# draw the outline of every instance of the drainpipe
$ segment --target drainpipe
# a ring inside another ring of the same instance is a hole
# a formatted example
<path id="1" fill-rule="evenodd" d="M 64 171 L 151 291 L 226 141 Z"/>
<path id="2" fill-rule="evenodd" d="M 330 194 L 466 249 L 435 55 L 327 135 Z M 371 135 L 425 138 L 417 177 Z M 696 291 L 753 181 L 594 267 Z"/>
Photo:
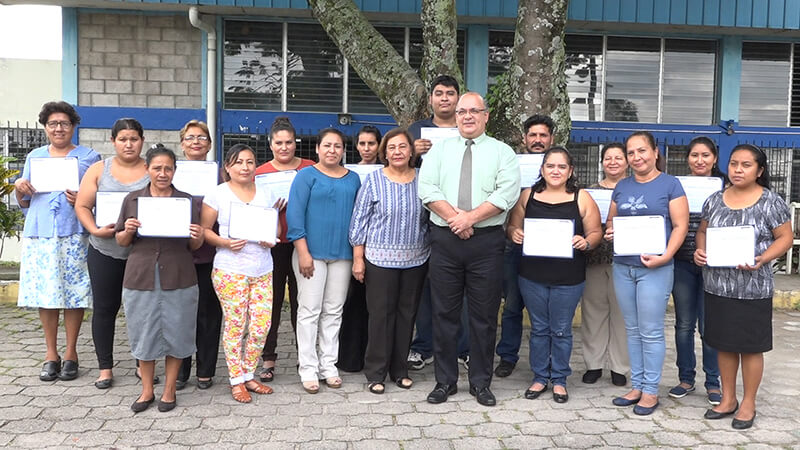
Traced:
<path id="1" fill-rule="evenodd" d="M 216 51 L 217 47 L 215 26 L 204 21 L 200 17 L 199 10 L 195 5 L 189 8 L 189 19 L 192 26 L 201 30 L 207 34 L 207 88 L 206 122 L 209 128 L 209 133 L 212 139 L 212 143 L 217 141 L 216 125 L 217 123 L 216 116 L 216 76 L 217 72 L 216 67 Z M 212 148 L 208 153 L 207 160 L 215 160 L 216 153 L 212 144 Z"/>

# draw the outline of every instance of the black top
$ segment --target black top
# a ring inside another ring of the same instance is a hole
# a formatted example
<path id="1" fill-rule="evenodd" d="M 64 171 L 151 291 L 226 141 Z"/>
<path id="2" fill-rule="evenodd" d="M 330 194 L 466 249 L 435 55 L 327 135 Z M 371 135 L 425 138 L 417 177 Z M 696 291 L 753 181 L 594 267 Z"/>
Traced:
<path id="1" fill-rule="evenodd" d="M 584 252 L 573 249 L 573 255 L 572 259 L 531 256 L 522 256 L 519 273 L 523 277 L 531 281 L 544 284 L 568 286 L 578 284 L 585 281 L 586 258 Z M 539 201 L 534 198 L 534 193 L 532 191 L 526 206 L 525 218 L 572 219 L 574 224 L 574 235 L 583 235 L 584 231 L 578 203 L 578 192 L 575 192 L 573 200 L 567 202 L 552 204 Z M 537 236 L 536 239 L 547 239 L 547 236 Z"/>

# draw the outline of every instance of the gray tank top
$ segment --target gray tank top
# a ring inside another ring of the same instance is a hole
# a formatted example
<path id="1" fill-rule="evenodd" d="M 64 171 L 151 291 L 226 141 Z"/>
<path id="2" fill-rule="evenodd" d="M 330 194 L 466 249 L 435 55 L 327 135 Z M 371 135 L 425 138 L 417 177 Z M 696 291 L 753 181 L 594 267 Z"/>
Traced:
<path id="1" fill-rule="evenodd" d="M 121 183 L 112 175 L 111 170 L 112 162 L 116 158 L 113 156 L 104 160 L 104 168 L 98 182 L 98 192 L 130 192 L 144 188 L 149 183 L 149 176 L 146 174 L 141 178 L 132 183 L 128 184 Z M 114 237 L 108 238 L 100 238 L 90 234 L 89 239 L 90 244 L 98 251 L 102 254 L 117 259 L 127 259 L 130 247 L 122 247 L 118 245 Z"/>

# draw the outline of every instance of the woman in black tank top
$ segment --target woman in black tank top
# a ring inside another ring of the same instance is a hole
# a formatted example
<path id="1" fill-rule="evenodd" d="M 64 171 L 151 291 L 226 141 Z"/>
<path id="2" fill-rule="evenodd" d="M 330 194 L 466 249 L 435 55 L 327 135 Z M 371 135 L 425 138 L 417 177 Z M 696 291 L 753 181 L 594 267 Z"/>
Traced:
<path id="1" fill-rule="evenodd" d="M 507 230 L 508 237 L 516 243 L 523 244 L 523 256 L 520 263 L 519 286 L 531 323 L 530 348 L 530 364 L 534 374 L 533 383 L 525 392 L 525 398 L 535 399 L 548 389 L 548 385 L 552 383 L 554 401 L 564 404 L 568 399 L 566 380 L 571 373 L 569 363 L 572 347 L 572 319 L 584 287 L 586 259 L 585 252 L 599 245 L 602 238 L 599 209 L 589 194 L 577 187 L 572 156 L 565 148 L 556 146 L 546 152 L 541 170 L 541 177 L 531 188 L 523 190 L 519 201 L 512 211 Z M 572 231 L 561 236 L 549 235 L 524 235 L 524 219 L 549 219 L 544 225 L 552 224 L 556 220 L 572 220 Z M 565 250 L 560 257 L 545 253 L 536 245 L 537 241 L 556 245 L 560 243 Z"/>

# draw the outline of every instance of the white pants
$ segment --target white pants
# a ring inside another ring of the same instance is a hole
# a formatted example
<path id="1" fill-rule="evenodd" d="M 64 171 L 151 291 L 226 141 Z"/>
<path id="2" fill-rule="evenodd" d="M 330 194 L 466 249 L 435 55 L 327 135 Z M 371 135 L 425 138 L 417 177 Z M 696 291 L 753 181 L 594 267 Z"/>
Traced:
<path id="1" fill-rule="evenodd" d="M 338 360 L 339 334 L 343 308 L 349 287 L 352 265 L 352 260 L 313 260 L 315 274 L 308 280 L 299 272 L 298 255 L 295 251 L 292 257 L 292 266 L 296 276 L 298 290 L 297 335 L 299 374 L 303 382 L 338 376 L 338 370 L 335 365 Z"/>
<path id="2" fill-rule="evenodd" d="M 607 357 L 610 370 L 623 375 L 629 371 L 630 367 L 627 349 L 627 339 L 624 321 L 616 298 L 613 281 L 611 264 L 587 265 L 585 287 L 581 304 L 581 335 L 583 347 L 583 356 L 587 369 L 603 369 Z"/>

